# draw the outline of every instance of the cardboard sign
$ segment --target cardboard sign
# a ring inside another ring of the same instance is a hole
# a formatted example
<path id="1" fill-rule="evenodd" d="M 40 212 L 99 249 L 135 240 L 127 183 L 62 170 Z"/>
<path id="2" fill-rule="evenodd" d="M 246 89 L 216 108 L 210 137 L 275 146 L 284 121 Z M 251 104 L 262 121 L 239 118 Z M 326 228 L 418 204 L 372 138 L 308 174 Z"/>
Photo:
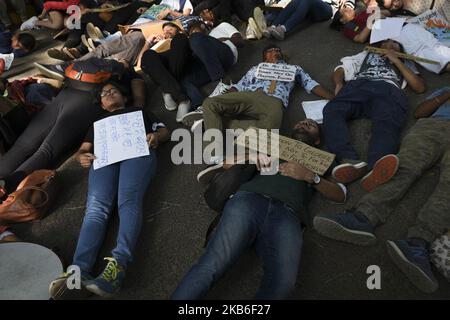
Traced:
<path id="1" fill-rule="evenodd" d="M 297 69 L 296 67 L 292 65 L 284 64 L 260 63 L 257 68 L 255 77 L 258 79 L 276 81 L 291 82 L 295 80 L 296 73 Z"/>
<path id="2" fill-rule="evenodd" d="M 127 113 L 108 117 L 94 123 L 94 150 L 96 158 L 93 163 L 94 170 L 107 166 L 111 164 L 125 160 L 139 157 L 149 155 L 149 150 L 146 138 L 146 134 L 142 111 Z"/>
<path id="3" fill-rule="evenodd" d="M 287 161 L 294 161 L 304 166 L 308 169 L 320 175 L 323 175 L 331 165 L 335 158 L 335 155 L 321 150 L 299 141 L 283 136 L 272 133 L 268 130 L 264 130 L 252 127 L 243 132 L 236 140 L 235 143 L 250 150 L 257 151 L 268 154 L 274 157 Z M 272 147 L 271 143 L 276 143 L 279 147 Z M 275 154 L 271 154 L 273 149 L 276 150 Z"/>

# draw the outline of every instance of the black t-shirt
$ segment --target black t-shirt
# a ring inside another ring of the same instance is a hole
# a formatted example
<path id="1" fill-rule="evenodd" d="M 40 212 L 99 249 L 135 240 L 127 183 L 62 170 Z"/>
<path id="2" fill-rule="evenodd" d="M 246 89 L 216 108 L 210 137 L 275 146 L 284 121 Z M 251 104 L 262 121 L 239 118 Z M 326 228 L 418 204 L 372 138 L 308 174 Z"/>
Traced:
<path id="1" fill-rule="evenodd" d="M 122 114 L 130 113 L 138 111 L 142 111 L 146 134 L 154 132 L 159 128 L 166 127 L 154 114 L 150 112 L 146 112 L 146 111 L 138 107 L 125 107 L 127 108 L 117 110 L 113 112 L 108 112 L 103 115 L 99 120 L 107 118 L 111 116 L 114 116 Z M 83 141 L 94 144 L 94 125 L 91 125 Z"/>

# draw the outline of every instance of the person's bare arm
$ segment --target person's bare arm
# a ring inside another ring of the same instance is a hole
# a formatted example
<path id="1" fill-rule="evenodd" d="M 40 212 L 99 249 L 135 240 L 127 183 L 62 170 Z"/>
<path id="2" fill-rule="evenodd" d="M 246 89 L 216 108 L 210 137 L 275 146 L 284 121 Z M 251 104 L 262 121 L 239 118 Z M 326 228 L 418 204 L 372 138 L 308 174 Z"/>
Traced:
<path id="1" fill-rule="evenodd" d="M 402 62 L 396 54 L 395 50 L 390 50 L 382 57 L 387 57 L 400 71 L 410 87 L 414 92 L 419 93 L 424 93 L 426 90 L 426 85 L 424 79 L 417 75 Z"/>
<path id="2" fill-rule="evenodd" d="M 94 154 L 91 153 L 93 145 L 92 143 L 87 142 L 83 142 L 76 154 L 75 159 L 79 162 L 81 166 L 85 168 L 89 168 L 91 165 L 92 161 L 96 158 Z"/>
<path id="3" fill-rule="evenodd" d="M 353 38 L 353 41 L 357 43 L 366 43 L 371 33 L 371 29 L 366 26 L 360 33 Z"/>
<path id="4" fill-rule="evenodd" d="M 344 203 L 346 199 L 346 195 L 343 189 L 336 183 L 330 181 L 322 177 L 321 178 L 319 184 L 314 184 L 314 179 L 315 173 L 300 164 L 296 162 L 287 162 L 283 163 L 279 166 L 279 171 L 281 175 L 288 176 L 294 179 L 304 181 L 313 185 L 313 187 L 328 199 L 340 203 Z"/>
<path id="5" fill-rule="evenodd" d="M 170 131 L 165 127 L 161 127 L 163 128 L 158 128 L 156 132 L 151 133 L 147 134 L 147 140 L 149 147 L 155 149 L 160 145 L 158 144 L 163 143 L 168 140 L 170 136 Z"/>
<path id="6" fill-rule="evenodd" d="M 429 117 L 431 115 L 442 105 L 450 100 L 450 91 L 433 98 L 425 101 L 420 104 L 415 111 L 414 116 L 416 119 Z"/>
<path id="7" fill-rule="evenodd" d="M 312 92 L 318 96 L 328 100 L 331 100 L 335 98 L 335 95 L 331 92 L 324 88 L 320 85 L 318 85 L 312 89 Z"/>
<path id="8" fill-rule="evenodd" d="M 340 67 L 336 69 L 333 74 L 333 81 L 335 85 L 335 95 L 337 95 L 343 87 L 345 83 L 345 72 L 343 68 L 341 67 Z"/>

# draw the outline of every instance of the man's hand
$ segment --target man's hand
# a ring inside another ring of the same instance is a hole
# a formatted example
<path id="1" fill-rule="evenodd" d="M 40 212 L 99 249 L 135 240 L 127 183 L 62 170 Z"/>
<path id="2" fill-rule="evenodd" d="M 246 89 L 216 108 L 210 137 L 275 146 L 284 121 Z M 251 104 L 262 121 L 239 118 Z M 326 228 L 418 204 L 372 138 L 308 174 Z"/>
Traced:
<path id="1" fill-rule="evenodd" d="M 85 168 L 89 168 L 91 165 L 92 161 L 96 159 L 96 157 L 94 154 L 90 153 L 82 153 L 77 156 L 77 159 L 81 166 Z"/>
<path id="2" fill-rule="evenodd" d="M 395 65 L 400 64 L 402 63 L 398 56 L 397 57 L 397 52 L 394 50 L 391 49 L 386 52 L 386 53 L 382 55 L 383 58 L 387 58 Z"/>
<path id="3" fill-rule="evenodd" d="M 139 14 L 143 14 L 147 9 L 146 7 L 141 7 L 139 8 L 138 8 L 136 12 Z"/>
<path id="4" fill-rule="evenodd" d="M 287 176 L 297 180 L 301 180 L 305 181 L 309 183 L 313 183 L 314 179 L 314 174 L 313 172 L 302 165 L 296 162 L 290 162 L 282 163 L 279 167 L 279 171 L 283 176 Z"/>
<path id="5" fill-rule="evenodd" d="M 159 138 L 158 133 L 154 132 L 147 135 L 147 142 L 149 147 L 153 149 L 156 149 L 159 145 Z"/>
<path id="6" fill-rule="evenodd" d="M 272 162 L 270 157 L 265 154 L 260 153 L 256 154 L 253 152 L 251 152 L 248 157 L 250 162 L 256 164 L 258 171 L 265 172 L 267 172 L 271 170 Z"/>
<path id="7" fill-rule="evenodd" d="M 171 10 L 170 9 L 166 9 L 164 10 L 157 15 L 157 19 L 159 20 L 163 20 L 165 18 L 170 14 Z"/>

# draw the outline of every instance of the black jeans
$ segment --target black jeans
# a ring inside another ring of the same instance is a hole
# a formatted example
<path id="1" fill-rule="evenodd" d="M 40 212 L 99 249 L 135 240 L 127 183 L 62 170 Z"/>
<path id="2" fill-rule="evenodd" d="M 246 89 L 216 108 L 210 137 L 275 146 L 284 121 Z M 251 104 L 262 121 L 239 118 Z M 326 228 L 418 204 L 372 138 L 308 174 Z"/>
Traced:
<path id="1" fill-rule="evenodd" d="M 12 148 L 0 159 L 0 177 L 5 178 L 7 191 L 11 191 L 15 189 L 21 178 L 38 169 L 49 169 L 56 165 L 59 160 L 66 154 L 76 147 L 86 133 L 89 127 L 102 115 L 104 111 L 99 105 L 94 102 L 95 97 L 93 92 L 77 90 L 70 88 L 64 88 L 48 105 L 33 118 L 28 126 L 16 141 Z"/>
<path id="2" fill-rule="evenodd" d="M 190 64 L 182 81 L 182 86 L 189 97 L 191 101 L 191 106 L 196 107 L 202 104 L 205 97 L 200 90 L 201 87 L 211 82 L 217 81 L 224 77 L 225 73 L 234 63 L 234 56 L 230 47 L 219 40 L 203 33 L 198 32 L 191 35 L 189 40 L 191 49 L 193 53 L 194 61 Z"/>
<path id="3" fill-rule="evenodd" d="M 181 87 L 179 82 L 184 74 L 185 69 L 191 59 L 191 54 L 189 46 L 189 41 L 186 35 L 178 34 L 172 40 L 171 45 L 171 49 L 162 53 L 158 53 L 152 50 L 147 50 L 143 55 L 141 62 L 141 66 L 143 71 L 150 76 L 155 83 L 160 86 L 163 92 L 171 94 L 172 97 L 178 104 L 188 99 L 186 95 Z"/>

